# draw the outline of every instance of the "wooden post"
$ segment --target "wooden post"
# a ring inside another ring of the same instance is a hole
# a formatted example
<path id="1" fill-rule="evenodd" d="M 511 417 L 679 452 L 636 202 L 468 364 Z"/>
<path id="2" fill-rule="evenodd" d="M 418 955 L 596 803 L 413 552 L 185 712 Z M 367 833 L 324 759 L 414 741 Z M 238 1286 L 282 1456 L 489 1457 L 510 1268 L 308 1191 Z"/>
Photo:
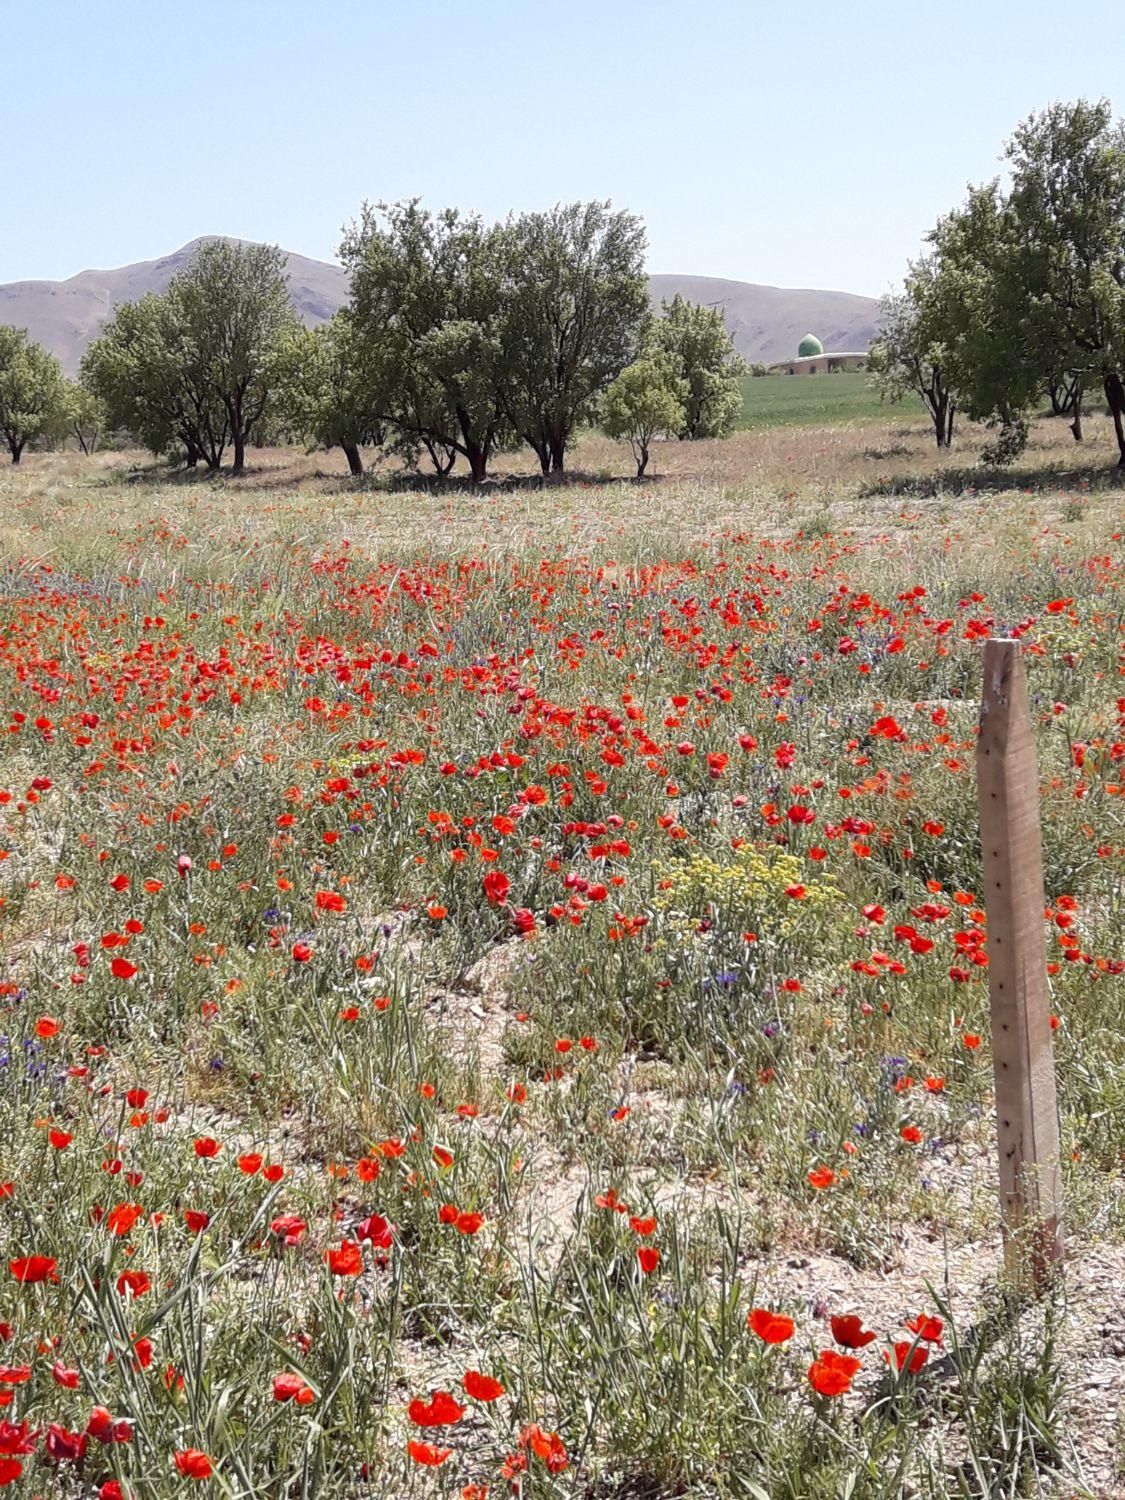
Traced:
<path id="1" fill-rule="evenodd" d="M 985 645 L 977 766 L 999 1158 L 1000 1197 L 1006 1268 L 1017 1284 L 1041 1290 L 1052 1277 L 1063 1252 L 1061 1230 L 1062 1199 L 1058 1123 L 1043 912 L 1045 904 L 1039 810 L 1039 782 L 1026 679 L 1017 640 L 989 639 Z"/>

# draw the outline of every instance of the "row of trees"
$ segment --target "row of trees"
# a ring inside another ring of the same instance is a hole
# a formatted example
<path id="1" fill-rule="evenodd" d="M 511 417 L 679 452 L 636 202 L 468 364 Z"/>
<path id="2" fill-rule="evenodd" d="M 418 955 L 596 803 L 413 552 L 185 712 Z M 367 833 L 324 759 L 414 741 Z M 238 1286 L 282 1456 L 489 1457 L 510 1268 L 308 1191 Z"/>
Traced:
<path id="1" fill-rule="evenodd" d="M 956 412 L 997 429 L 985 455 L 994 461 L 1011 461 L 1026 443 L 1030 414 L 1048 398 L 1055 413 L 1069 415 L 1075 439 L 1082 440 L 1083 403 L 1093 391 L 1103 395 L 1114 422 L 1121 463 L 1125 467 L 1125 123 L 1115 121 L 1108 101 L 1057 104 L 1021 123 L 1005 149 L 1011 178 L 971 188 L 963 205 L 941 219 L 929 236 L 927 253 L 911 266 L 902 293 L 883 300 L 883 327 L 872 353 L 871 368 L 890 400 L 912 391 L 922 398 L 932 418 L 938 447 L 950 445 Z"/>
<path id="2" fill-rule="evenodd" d="M 284 256 L 277 248 L 208 241 L 163 293 L 121 305 L 84 355 L 79 388 L 67 386 L 53 358 L 22 339 L 23 390 L 32 366 L 59 389 L 35 398 L 45 415 L 38 429 L 23 421 L 23 440 L 55 437 L 72 423 L 62 415 L 80 398 L 100 409 L 108 429 L 124 432 L 152 451 L 216 470 L 231 449 L 235 474 L 243 470 L 248 443 L 287 439 L 343 449 L 353 474 L 363 473 L 362 447 L 380 444 L 414 463 L 427 456 L 438 474 L 447 474 L 460 456 L 479 481 L 496 453 L 528 444 L 545 474 L 560 473 L 577 429 L 603 419 L 613 433 L 633 439 L 641 473 L 656 430 L 685 439 L 724 435 L 740 414 L 742 365 L 718 311 L 676 299 L 652 316 L 644 271 L 645 232 L 638 217 L 599 202 L 564 205 L 492 225 L 450 209 L 434 214 L 413 202 L 368 206 L 345 234 L 340 253 L 352 287 L 349 304 L 320 328 L 305 329 L 289 304 Z"/>

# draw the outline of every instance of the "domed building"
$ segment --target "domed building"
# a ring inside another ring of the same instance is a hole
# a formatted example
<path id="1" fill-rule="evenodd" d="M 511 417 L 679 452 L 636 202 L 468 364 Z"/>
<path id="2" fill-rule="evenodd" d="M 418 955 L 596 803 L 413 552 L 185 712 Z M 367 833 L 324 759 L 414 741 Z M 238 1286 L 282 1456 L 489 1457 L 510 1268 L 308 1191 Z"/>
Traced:
<path id="1" fill-rule="evenodd" d="M 820 339 L 814 334 L 808 332 L 801 340 L 798 346 L 796 358 L 771 365 L 768 372 L 772 374 L 799 374 L 836 373 L 847 370 L 863 370 L 867 367 L 868 355 L 866 351 L 852 351 L 826 352 Z"/>

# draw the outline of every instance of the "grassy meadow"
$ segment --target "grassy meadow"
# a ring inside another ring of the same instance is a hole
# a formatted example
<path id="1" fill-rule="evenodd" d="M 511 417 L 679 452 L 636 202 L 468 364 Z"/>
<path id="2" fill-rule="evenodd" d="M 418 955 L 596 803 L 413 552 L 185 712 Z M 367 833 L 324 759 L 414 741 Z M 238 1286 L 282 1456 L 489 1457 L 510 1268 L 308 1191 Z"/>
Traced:
<path id="1" fill-rule="evenodd" d="M 885 423 L 902 415 L 911 422 L 922 412 L 921 403 L 912 397 L 893 408 L 884 404 L 866 372 L 844 371 L 830 375 L 745 377 L 743 381 L 744 409 L 739 426 L 748 431 L 763 431 L 782 426 L 795 426 Z"/>
<path id="2" fill-rule="evenodd" d="M 173 474 L 136 455 L 35 455 L 0 475 L 2 761 L 0 815 L 0 1485 L 17 1495 L 226 1496 L 815 1500 L 1120 1494 L 1125 1483 L 1125 1191 L 1125 704 L 1121 687 L 1125 508 L 1100 417 L 1079 449 L 1061 423 L 1041 424 L 1017 473 L 1002 477 L 973 468 L 971 441 L 943 459 L 917 415 L 873 407 L 862 376 L 750 381 L 749 430 L 724 443 L 658 444 L 651 483 L 630 482 L 622 448 L 590 437 L 567 484 L 540 487 L 521 457 L 479 492 L 383 472 L 349 481 L 340 454 L 254 453 L 244 480 Z M 973 770 L 982 638 L 1018 630 L 1028 661 L 1042 783 L 1047 935 L 1067 1199 L 1066 1280 L 1039 1305 L 1020 1306 L 1000 1280 L 986 955 Z M 799 429 L 791 401 L 811 391 L 819 405 Z"/>

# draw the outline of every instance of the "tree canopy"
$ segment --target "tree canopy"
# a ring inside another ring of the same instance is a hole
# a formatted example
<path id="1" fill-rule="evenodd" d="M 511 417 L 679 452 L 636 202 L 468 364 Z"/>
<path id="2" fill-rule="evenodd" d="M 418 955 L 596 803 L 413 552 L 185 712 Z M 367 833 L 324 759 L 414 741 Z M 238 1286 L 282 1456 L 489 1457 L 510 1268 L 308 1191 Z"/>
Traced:
<path id="1" fill-rule="evenodd" d="M 662 302 L 660 316 L 653 325 L 652 338 L 656 347 L 670 358 L 685 386 L 684 420 L 676 436 L 685 439 L 716 438 L 728 436 L 741 413 L 743 404 L 741 381 L 750 368 L 736 350 L 720 308 L 690 302 L 678 294 L 670 301 Z"/>
<path id="2" fill-rule="evenodd" d="M 651 442 L 660 434 L 675 434 L 681 429 L 685 417 L 686 383 L 680 376 L 672 359 L 662 351 L 653 351 L 625 369 L 609 387 L 603 401 L 601 425 L 607 435 L 614 438 L 623 438 L 628 442 L 637 466 L 637 478 L 644 477 L 649 460 Z"/>
<path id="3" fill-rule="evenodd" d="M 65 381 L 58 360 L 38 344 L 30 340 L 25 330 L 0 324 L 0 430 L 7 444 L 13 464 L 18 464 L 27 445 L 41 439 L 61 437 L 66 431 L 69 409 Z"/>

